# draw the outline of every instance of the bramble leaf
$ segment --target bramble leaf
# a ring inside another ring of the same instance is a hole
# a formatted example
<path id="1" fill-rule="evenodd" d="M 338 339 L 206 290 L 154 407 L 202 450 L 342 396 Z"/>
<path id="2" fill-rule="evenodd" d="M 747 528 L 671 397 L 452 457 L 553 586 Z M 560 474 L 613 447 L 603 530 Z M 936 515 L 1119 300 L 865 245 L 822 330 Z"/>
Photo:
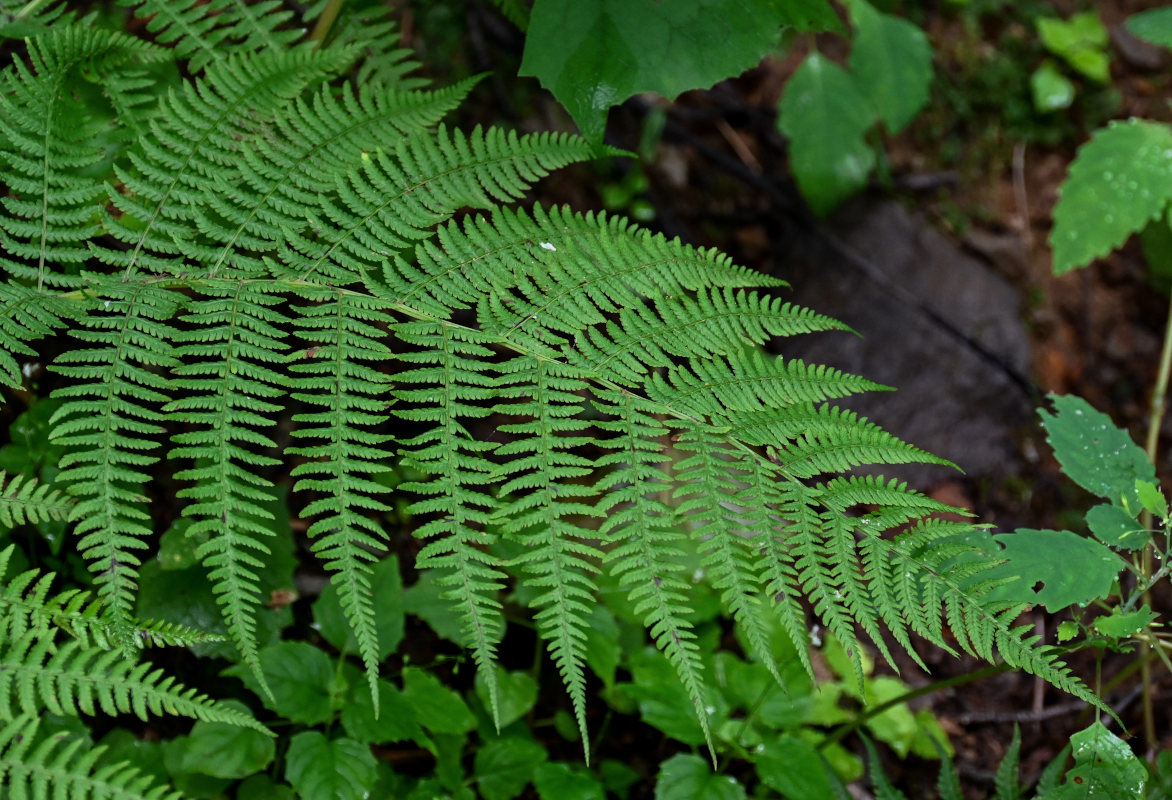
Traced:
<path id="1" fill-rule="evenodd" d="M 375 758 L 367 746 L 348 738 L 330 740 L 317 731 L 306 731 L 293 736 L 286 757 L 285 775 L 302 800 L 337 800 L 341 798 L 360 798 L 369 796 L 377 778 L 377 766 Z"/>
<path id="2" fill-rule="evenodd" d="M 1115 121 L 1095 133 L 1089 142 L 1080 148 L 1060 189 L 1050 239 L 1054 252 L 1054 272 L 1059 275 L 1085 265 L 1121 246 L 1131 234 L 1140 232 L 1163 212 L 1172 196 L 1172 131 L 1162 123 L 1131 119 L 1125 122 Z"/>
<path id="3" fill-rule="evenodd" d="M 1123 562 L 1108 548 L 1092 539 L 1067 531 L 1052 531 L 1020 529 L 1012 533 L 998 535 L 994 537 L 1005 549 L 1002 555 L 1007 562 L 988 572 L 988 578 L 1014 578 L 1018 579 L 994 590 L 991 596 L 1012 601 L 1044 604 L 1050 612 L 1055 612 L 1074 604 L 1086 604 L 1109 595 L 1114 581 L 1123 567 Z"/>

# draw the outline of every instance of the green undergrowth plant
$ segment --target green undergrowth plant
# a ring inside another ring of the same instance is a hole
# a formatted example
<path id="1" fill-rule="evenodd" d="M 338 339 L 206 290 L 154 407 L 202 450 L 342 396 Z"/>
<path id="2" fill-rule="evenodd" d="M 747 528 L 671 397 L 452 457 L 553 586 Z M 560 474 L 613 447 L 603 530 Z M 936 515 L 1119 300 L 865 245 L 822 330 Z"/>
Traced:
<path id="1" fill-rule="evenodd" d="M 186 796 L 213 796 L 272 764 L 270 730 L 280 730 L 281 770 L 255 778 L 252 796 L 361 797 L 390 776 L 371 744 L 423 740 L 446 791 L 469 797 L 461 766 L 468 732 L 485 728 L 477 758 L 512 757 L 487 734 L 515 722 L 517 680 L 498 667 L 509 597 L 524 609 L 570 699 L 561 725 L 590 759 L 592 686 L 599 604 L 626 617 L 630 674 L 656 663 L 645 679 L 605 687 L 614 706 L 635 709 L 672 674 L 672 703 L 695 720 L 688 741 L 717 758 L 751 749 L 722 719 L 714 617 L 734 619 L 746 664 L 769 692 L 812 682 L 811 623 L 832 636 L 858 699 L 867 700 L 869 646 L 891 662 L 891 641 L 919 662 L 914 638 L 1027 670 L 1093 705 L 1100 701 L 1016 620 L 1024 604 L 996 594 L 1003 582 L 983 531 L 932 515 L 953 510 L 896 482 L 851 472 L 862 464 L 945 463 L 829 401 L 882 386 L 833 369 L 774 357 L 762 346 L 776 337 L 844 329 L 839 322 L 784 301 L 781 282 L 613 217 L 517 203 L 544 174 L 593 154 L 590 143 L 569 135 L 450 129 L 441 122 L 476 82 L 435 89 L 415 77 L 378 5 L 314 3 L 302 19 L 279 3 L 127 3 L 134 25 L 109 10 L 83 17 L 33 1 L 4 21 L 11 61 L 0 74 L 0 157 L 7 187 L 0 201 L 0 378 L 26 444 L 3 457 L 23 467 L 4 483 L 7 577 L 0 607 L 0 779 L 13 797 L 167 796 L 173 778 Z M 404 601 L 397 556 L 412 556 L 435 621 L 468 652 L 483 721 L 433 672 L 408 664 L 392 675 L 386 662 L 398 643 L 392 604 Z M 132 766 L 136 743 L 117 736 L 101 751 L 84 748 L 88 719 L 97 713 L 198 719 L 181 744 L 163 744 L 167 775 Z M 312 554 L 329 584 L 313 614 L 322 642 L 284 640 L 299 548 Z M 156 644 L 232 661 L 224 674 L 240 680 L 214 700 L 178 684 Z M 691 780 L 724 783 L 700 756 L 683 754 L 663 764 L 664 797 L 683 796 Z M 226 737 L 244 762 L 217 764 L 210 754 Z M 711 617 L 698 613 L 697 570 L 711 587 Z M 50 594 L 48 570 L 89 584 Z M 556 787 L 580 773 L 564 763 L 542 774 Z"/>

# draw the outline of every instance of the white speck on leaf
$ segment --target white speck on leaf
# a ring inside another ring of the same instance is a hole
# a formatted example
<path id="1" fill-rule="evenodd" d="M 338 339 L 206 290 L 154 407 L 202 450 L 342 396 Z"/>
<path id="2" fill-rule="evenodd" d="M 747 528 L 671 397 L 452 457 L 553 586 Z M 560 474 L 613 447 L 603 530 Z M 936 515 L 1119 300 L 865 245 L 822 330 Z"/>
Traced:
<path id="1" fill-rule="evenodd" d="M 556 251 L 557 248 L 551 243 L 547 242 L 541 242 L 540 245 L 542 248 L 551 251 Z"/>

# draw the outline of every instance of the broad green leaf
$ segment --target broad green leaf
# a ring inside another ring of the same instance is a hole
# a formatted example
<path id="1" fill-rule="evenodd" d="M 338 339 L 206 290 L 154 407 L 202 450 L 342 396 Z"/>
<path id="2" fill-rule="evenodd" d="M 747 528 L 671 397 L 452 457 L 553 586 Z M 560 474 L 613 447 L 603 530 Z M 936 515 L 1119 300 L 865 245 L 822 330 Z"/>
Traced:
<path id="1" fill-rule="evenodd" d="M 1172 6 L 1153 9 L 1135 14 L 1127 18 L 1124 23 L 1127 30 L 1140 39 L 1168 48 L 1172 49 Z"/>
<path id="2" fill-rule="evenodd" d="M 272 694 L 271 698 L 262 691 L 251 671 L 239 664 L 224 671 L 239 678 L 272 710 L 292 721 L 312 725 L 327 721 L 333 712 L 341 707 L 346 686 L 336 682 L 335 670 L 328 656 L 321 650 L 307 643 L 287 641 L 264 648 L 259 652 L 259 660 Z"/>
<path id="3" fill-rule="evenodd" d="M 893 706 L 880 714 L 868 719 L 866 725 L 872 736 L 887 744 L 901 759 L 907 756 L 915 739 L 920 732 L 920 724 L 911 710 L 905 703 Z M 879 676 L 865 680 L 865 705 L 870 709 L 907 693 L 911 688 L 899 679 L 889 676 Z"/>
<path id="4" fill-rule="evenodd" d="M 499 667 L 494 667 L 496 674 L 499 709 L 499 727 L 503 728 L 525 715 L 533 706 L 537 700 L 538 687 L 533 678 L 526 672 L 507 672 Z M 486 710 L 491 708 L 488 683 L 482 670 L 477 670 L 474 685 L 476 694 Z"/>
<path id="5" fill-rule="evenodd" d="M 1076 765 L 1067 773 L 1064 783 L 1046 795 L 1047 800 L 1081 800 L 1101 797 L 1116 800 L 1140 800 L 1144 797 L 1148 773 L 1142 761 L 1136 757 L 1127 744 L 1109 731 L 1102 723 L 1096 722 L 1088 728 L 1071 736 L 1072 754 Z"/>
<path id="6" fill-rule="evenodd" d="M 1047 50 L 1066 61 L 1073 68 L 1088 78 L 1099 83 L 1107 83 L 1109 79 L 1108 32 L 1095 10 L 1076 14 L 1066 21 L 1055 18 L 1041 18 L 1036 21 L 1040 38 Z"/>
<path id="7" fill-rule="evenodd" d="M 397 556 L 393 555 L 374 564 L 371 577 L 377 628 L 379 658 L 385 658 L 396 650 L 403 637 L 404 627 L 404 608 L 403 589 Z M 313 606 L 314 620 L 325 639 L 340 650 L 352 653 L 358 652 L 358 645 L 340 604 L 336 587 L 331 583 L 323 591 Z"/>
<path id="8" fill-rule="evenodd" d="M 635 700 L 642 720 L 673 738 L 689 744 L 698 745 L 705 742 L 705 736 L 687 691 L 675 676 L 675 670 L 659 650 L 649 647 L 631 658 L 632 683 L 617 684 L 623 693 Z M 710 692 L 709 722 L 712 727 L 718 726 L 727 713 L 727 703 L 718 692 Z"/>
<path id="9" fill-rule="evenodd" d="M 1135 488 L 1139 500 L 1143 508 L 1159 519 L 1164 519 L 1168 517 L 1169 511 L 1167 501 L 1154 481 L 1137 480 Z"/>
<path id="10" fill-rule="evenodd" d="M 1112 503 L 1102 503 L 1091 508 L 1085 515 L 1088 526 L 1095 537 L 1108 546 L 1130 550 L 1143 549 L 1151 540 L 1133 516 L 1121 507 Z"/>
<path id="11" fill-rule="evenodd" d="M 656 800 L 746 800 L 745 788 L 733 777 L 713 774 L 709 764 L 699 756 L 688 754 L 677 754 L 661 764 L 654 795 Z"/>
<path id="12" fill-rule="evenodd" d="M 370 700 L 370 694 L 366 684 L 355 682 L 350 687 L 346 703 L 341 712 L 341 722 L 348 735 L 355 740 L 368 744 L 378 744 L 418 739 L 423 735 L 416 718 L 416 711 L 399 689 L 385 681 L 379 680 L 377 684 L 379 696 L 379 712 L 377 718 Z"/>
<path id="13" fill-rule="evenodd" d="M 409 668 L 403 671 L 404 686 L 403 695 L 414 710 L 418 721 L 424 728 L 437 733 L 462 734 L 472 730 L 476 727 L 475 717 L 458 694 L 447 687 L 435 676 L 419 669 Z"/>
<path id="14" fill-rule="evenodd" d="M 405 611 L 424 620 L 437 635 L 452 642 L 462 645 L 464 640 L 461 631 L 461 624 L 459 614 L 453 612 L 451 601 L 442 598 L 445 589 L 437 583 L 441 576 L 438 570 L 424 570 L 419 576 L 417 581 L 403 593 L 402 604 Z"/>
<path id="15" fill-rule="evenodd" d="M 263 769 L 274 759 L 276 747 L 274 738 L 256 730 L 215 722 L 196 721 L 189 735 L 174 740 L 182 743 L 181 769 L 188 773 L 199 773 L 219 778 L 233 779 L 245 777 Z M 246 711 L 244 704 L 233 701 L 226 701 L 227 705 Z"/>
<path id="16" fill-rule="evenodd" d="M 1121 639 L 1129 637 L 1148 626 L 1159 617 L 1149 606 L 1144 605 L 1131 613 L 1121 613 L 1118 607 L 1112 609 L 1112 614 L 1096 618 L 1093 623 L 1094 629 L 1105 636 L 1117 639 Z"/>
<path id="17" fill-rule="evenodd" d="M 791 169 L 804 196 L 815 214 L 824 215 L 865 184 L 874 164 L 874 153 L 863 137 L 876 120 L 867 99 L 850 74 L 818 53 L 812 53 L 789 80 L 779 104 L 778 127 L 789 139 Z"/>
<path id="18" fill-rule="evenodd" d="M 850 0 L 848 6 L 855 34 L 850 57 L 850 69 L 857 86 L 868 99 L 889 131 L 897 133 L 904 129 L 928 101 L 932 74 L 932 50 L 924 33 L 909 21 L 880 12 L 864 0 Z"/>
<path id="19" fill-rule="evenodd" d="M 1068 620 L 1060 623 L 1056 631 L 1056 638 L 1059 643 L 1063 643 L 1075 639 L 1081 631 L 1081 626 L 1075 621 Z"/>
<path id="20" fill-rule="evenodd" d="M 599 772 L 607 790 L 621 797 L 626 797 L 630 788 L 642 778 L 639 772 L 623 762 L 615 759 L 604 759 L 598 768 Z"/>
<path id="21" fill-rule="evenodd" d="M 603 785 L 593 776 L 581 768 L 564 763 L 545 763 L 538 767 L 534 775 L 534 783 L 540 800 L 605 800 L 606 791 Z"/>
<path id="22" fill-rule="evenodd" d="M 620 629 L 612 611 L 605 604 L 599 603 L 593 606 L 587 619 L 589 624 L 586 630 L 586 662 L 607 688 L 614 685 L 616 671 L 622 659 L 622 651 L 620 639 Z"/>
<path id="23" fill-rule="evenodd" d="M 1099 497 L 1118 503 L 1124 501 L 1129 509 L 1138 507 L 1139 500 L 1135 486 L 1137 480 L 1155 481 L 1155 471 L 1145 452 L 1106 415 L 1099 412 L 1079 397 L 1071 395 L 1061 396 L 1051 395 L 1056 413 L 1052 415 L 1044 409 L 1039 410 L 1050 443 L 1065 475 L 1086 490 Z"/>
<path id="24" fill-rule="evenodd" d="M 219 778 L 200 772 L 194 772 L 186 770 L 186 742 L 178 739 L 172 739 L 162 743 L 163 764 L 170 776 L 170 783 L 186 800 L 209 800 L 220 797 L 226 788 L 232 784 L 232 779 Z"/>
<path id="25" fill-rule="evenodd" d="M 786 735 L 765 742 L 762 750 L 755 760 L 758 775 L 765 784 L 779 792 L 788 800 L 826 800 L 840 795 L 838 781 L 815 747 L 810 743 L 794 736 Z"/>
<path id="26" fill-rule="evenodd" d="M 143 775 L 151 777 L 155 784 L 166 784 L 170 782 L 170 776 L 164 766 L 162 743 L 138 738 L 126 728 L 117 728 L 103 737 L 99 744 L 104 747 L 103 760 L 107 763 L 124 762 L 138 769 Z M 233 701 L 225 701 L 224 705 L 229 705 Z"/>
<path id="27" fill-rule="evenodd" d="M 242 783 L 236 791 L 236 800 L 297 800 L 292 789 L 286 785 L 276 783 L 267 775 L 253 775 Z"/>
<path id="28" fill-rule="evenodd" d="M 474 768 L 480 793 L 484 800 L 511 800 L 519 795 L 533 778 L 534 772 L 547 758 L 546 750 L 530 737 L 501 737 L 490 740 L 476 754 Z"/>
<path id="29" fill-rule="evenodd" d="M 1075 85 L 1049 60 L 1047 60 L 1031 74 L 1030 85 L 1034 108 L 1043 113 L 1069 108 L 1073 102 L 1075 95 Z"/>
<path id="30" fill-rule="evenodd" d="M 596 146 L 601 145 L 608 109 L 642 92 L 655 92 L 670 99 L 685 91 L 707 87 L 752 68 L 774 47 L 783 24 L 806 30 L 825 30 L 840 24 L 827 0 L 806 0 L 796 3 L 779 0 L 660 0 L 656 2 L 632 2 L 628 0 L 536 0 L 532 9 L 520 75 L 535 77 L 566 107 L 586 139 Z"/>
<path id="31" fill-rule="evenodd" d="M 1089 142 L 1080 148 L 1060 189 L 1050 240 L 1054 251 L 1054 272 L 1059 275 L 1085 265 L 1121 246 L 1129 236 L 1142 230 L 1162 213 L 1172 197 L 1172 131 L 1164 124 L 1134 119 L 1125 122 L 1115 121 L 1095 133 Z"/>
<path id="32" fill-rule="evenodd" d="M 355 800 L 368 797 L 377 777 L 375 758 L 367 746 L 348 738 L 330 740 L 317 731 L 306 731 L 293 736 L 286 755 L 285 776 L 297 792 L 300 800 Z"/>
<path id="33" fill-rule="evenodd" d="M 1086 604 L 1109 595 L 1115 580 L 1124 564 L 1110 549 L 1095 540 L 1067 531 L 1020 529 L 1012 533 L 998 535 L 993 537 L 1006 548 L 1000 556 L 1007 561 L 984 574 L 986 579 L 1011 578 L 1017 579 L 997 588 L 990 594 L 990 598 L 1045 605 L 1049 611 L 1055 612 L 1074 604 Z"/>

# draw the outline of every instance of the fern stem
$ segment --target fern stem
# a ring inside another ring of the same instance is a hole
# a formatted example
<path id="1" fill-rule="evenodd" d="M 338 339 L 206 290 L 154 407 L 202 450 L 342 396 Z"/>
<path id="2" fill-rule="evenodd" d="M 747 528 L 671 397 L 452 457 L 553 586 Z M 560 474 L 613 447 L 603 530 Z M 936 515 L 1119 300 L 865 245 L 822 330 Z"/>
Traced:
<path id="1" fill-rule="evenodd" d="M 314 28 L 309 37 L 309 41 L 314 42 L 320 45 L 324 40 L 340 12 L 345 0 L 329 0 L 321 15 L 316 22 Z"/>
<path id="2" fill-rule="evenodd" d="M 28 3 L 15 14 L 15 19 L 20 20 L 33 14 L 40 6 L 44 5 L 47 0 L 32 0 Z"/>

